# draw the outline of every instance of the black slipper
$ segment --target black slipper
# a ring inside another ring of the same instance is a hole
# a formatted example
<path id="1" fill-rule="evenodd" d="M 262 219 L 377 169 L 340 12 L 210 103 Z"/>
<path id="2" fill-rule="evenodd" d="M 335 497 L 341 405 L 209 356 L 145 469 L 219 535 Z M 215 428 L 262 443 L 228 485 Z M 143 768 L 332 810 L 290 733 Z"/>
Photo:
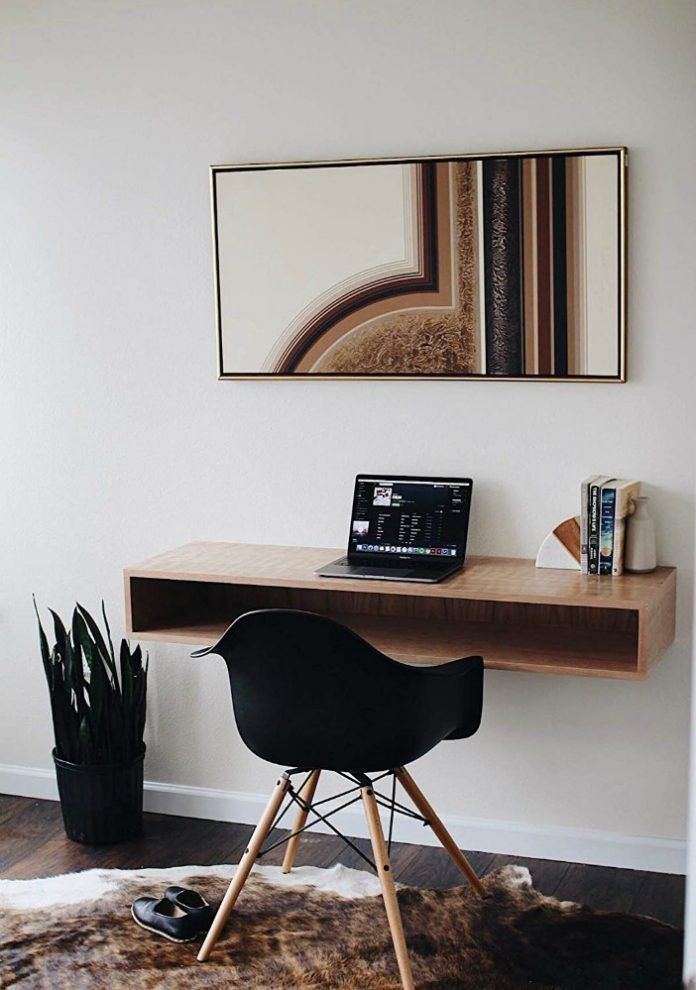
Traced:
<path id="1" fill-rule="evenodd" d="M 188 914 L 198 919 L 200 931 L 207 931 L 211 924 L 214 917 L 214 911 L 208 902 L 197 891 L 174 885 L 166 888 L 164 895 L 168 900 Z"/>
<path id="2" fill-rule="evenodd" d="M 132 903 L 131 913 L 134 920 L 139 926 L 151 932 L 162 936 L 173 942 L 183 943 L 195 940 L 203 930 L 200 916 L 189 914 L 166 897 L 161 899 L 145 897 L 139 897 Z"/>

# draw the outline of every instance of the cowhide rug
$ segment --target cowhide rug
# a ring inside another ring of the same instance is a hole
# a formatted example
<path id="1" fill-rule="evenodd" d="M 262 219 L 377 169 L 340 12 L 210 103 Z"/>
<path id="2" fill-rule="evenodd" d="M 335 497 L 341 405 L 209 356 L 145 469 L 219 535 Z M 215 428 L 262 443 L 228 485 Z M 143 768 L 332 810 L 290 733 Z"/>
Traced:
<path id="1" fill-rule="evenodd" d="M 301 867 L 285 878 L 277 867 L 257 867 L 243 891 L 221 941 L 207 964 L 196 963 L 198 943 L 174 944 L 138 928 L 129 916 L 132 899 L 144 894 L 160 895 L 172 881 L 200 890 L 212 903 L 220 900 L 234 867 L 193 867 L 139 871 L 97 870 L 34 881 L 0 881 L 0 985 L 4 988 L 67 990 L 242 988 L 249 990 L 399 990 L 397 968 L 376 877 L 340 866 L 327 870 Z M 401 887 L 398 895 L 418 990 L 676 990 L 680 987 L 682 933 L 653 919 L 596 911 L 543 896 L 534 889 L 527 869 L 509 866 L 486 877 L 487 898 L 481 901 L 465 886 L 439 891 Z"/>

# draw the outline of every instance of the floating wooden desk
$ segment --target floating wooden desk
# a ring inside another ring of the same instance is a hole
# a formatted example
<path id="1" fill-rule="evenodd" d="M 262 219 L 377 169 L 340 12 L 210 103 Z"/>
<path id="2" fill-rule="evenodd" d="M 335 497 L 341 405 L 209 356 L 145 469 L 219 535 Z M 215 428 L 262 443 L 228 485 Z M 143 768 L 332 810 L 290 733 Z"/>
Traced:
<path id="1" fill-rule="evenodd" d="M 632 679 L 644 679 L 674 639 L 676 584 L 675 568 L 661 567 L 649 575 L 626 575 L 616 578 L 583 576 L 579 572 L 537 569 L 530 559 L 469 557 L 464 570 L 436 585 L 317 577 L 313 570 L 342 554 L 340 550 L 220 543 L 191 543 L 124 570 L 128 633 L 138 639 L 198 645 L 212 645 L 237 615 L 254 608 L 285 607 L 305 609 L 334 617 L 355 630 L 387 654 L 408 662 L 434 664 L 470 654 L 481 654 L 489 668 Z"/>

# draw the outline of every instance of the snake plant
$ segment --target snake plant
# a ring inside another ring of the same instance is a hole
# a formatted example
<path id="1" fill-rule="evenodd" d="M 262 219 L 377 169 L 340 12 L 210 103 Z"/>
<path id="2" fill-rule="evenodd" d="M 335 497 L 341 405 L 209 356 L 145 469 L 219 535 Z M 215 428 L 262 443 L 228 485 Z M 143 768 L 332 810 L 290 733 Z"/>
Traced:
<path id="1" fill-rule="evenodd" d="M 89 612 L 78 603 L 74 610 L 69 631 L 55 611 L 51 610 L 55 642 L 50 648 L 34 601 L 38 621 L 41 655 L 49 690 L 57 757 L 73 763 L 87 765 L 104 765 L 130 761 L 142 753 L 146 708 L 147 658 L 144 665 L 140 645 L 131 650 L 127 640 L 122 639 L 117 660 L 103 602 L 102 612 L 106 634 L 106 640 Z"/>

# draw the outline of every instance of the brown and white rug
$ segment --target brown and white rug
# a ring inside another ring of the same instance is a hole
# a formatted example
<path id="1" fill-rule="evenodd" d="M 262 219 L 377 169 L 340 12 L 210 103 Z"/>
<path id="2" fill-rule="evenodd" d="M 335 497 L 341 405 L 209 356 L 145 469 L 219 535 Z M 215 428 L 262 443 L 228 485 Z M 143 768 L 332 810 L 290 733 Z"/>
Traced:
<path id="1" fill-rule="evenodd" d="M 170 882 L 199 889 L 212 903 L 221 899 L 234 867 L 188 867 L 159 870 L 94 870 L 38 881 L 0 881 L 0 985 L 4 988 L 67 990 L 242 988 L 256 990 L 398 990 L 400 981 L 376 877 L 340 866 L 325 870 L 301 866 L 285 878 L 277 867 L 257 867 L 242 894 L 221 941 L 207 964 L 196 963 L 197 942 L 178 946 L 142 930 L 130 919 L 129 906 L 135 897 L 146 894 L 159 895 Z M 489 897 L 480 901 L 466 886 L 440 891 L 401 887 L 399 899 L 418 990 L 678 990 L 680 983 L 682 932 L 649 918 L 600 912 L 543 896 L 533 888 L 528 870 L 510 865 L 485 879 Z"/>

